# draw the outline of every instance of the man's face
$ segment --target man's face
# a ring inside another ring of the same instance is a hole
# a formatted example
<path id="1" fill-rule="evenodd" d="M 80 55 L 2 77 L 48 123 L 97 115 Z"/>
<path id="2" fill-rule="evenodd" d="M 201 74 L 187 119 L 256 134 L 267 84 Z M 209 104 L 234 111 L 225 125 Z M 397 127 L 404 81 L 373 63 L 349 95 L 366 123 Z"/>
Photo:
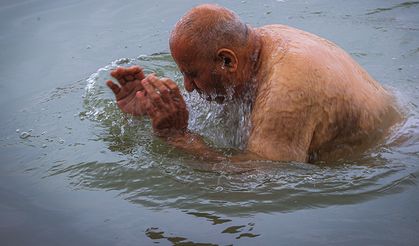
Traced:
<path id="1" fill-rule="evenodd" d="M 198 58 L 185 60 L 177 59 L 174 55 L 174 58 L 184 78 L 184 83 L 185 89 L 189 92 L 196 90 L 200 95 L 204 96 L 207 100 L 211 101 L 215 100 L 219 103 L 222 103 L 227 95 L 228 79 L 223 76 L 222 68 L 217 68 L 217 63 L 214 61 L 209 61 L 202 58 Z"/>

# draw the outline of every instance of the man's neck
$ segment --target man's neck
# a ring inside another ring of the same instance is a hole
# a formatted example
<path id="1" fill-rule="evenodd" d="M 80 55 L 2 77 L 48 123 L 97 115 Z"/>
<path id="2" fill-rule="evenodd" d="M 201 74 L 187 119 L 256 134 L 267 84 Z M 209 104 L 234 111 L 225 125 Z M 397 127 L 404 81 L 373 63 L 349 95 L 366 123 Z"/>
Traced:
<path id="1" fill-rule="evenodd" d="M 245 89 L 248 94 L 248 90 L 254 91 L 257 90 L 258 85 L 259 75 L 262 63 L 262 55 L 263 45 L 262 38 L 257 29 L 253 28 L 249 26 L 249 43 L 251 47 L 249 48 L 250 52 L 250 56 L 245 70 L 251 72 L 247 75 L 247 79 Z"/>
<path id="2" fill-rule="evenodd" d="M 253 51 L 251 56 L 252 66 L 252 77 L 253 77 L 258 74 L 258 73 L 261 63 L 262 40 L 259 34 L 252 28 L 251 35 L 250 33 L 253 46 Z"/>

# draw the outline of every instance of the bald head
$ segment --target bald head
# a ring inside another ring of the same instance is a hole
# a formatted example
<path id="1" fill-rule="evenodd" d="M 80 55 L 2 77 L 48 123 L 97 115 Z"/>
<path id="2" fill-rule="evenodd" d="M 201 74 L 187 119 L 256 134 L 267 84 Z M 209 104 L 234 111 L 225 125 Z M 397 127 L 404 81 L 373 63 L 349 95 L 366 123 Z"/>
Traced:
<path id="1" fill-rule="evenodd" d="M 212 56 L 215 58 L 217 50 L 221 48 L 236 49 L 247 45 L 248 37 L 248 33 L 249 31 L 247 25 L 240 21 L 239 17 L 233 12 L 217 5 L 203 4 L 192 9 L 181 18 L 177 23 L 171 34 L 170 41 L 170 47 L 172 51 L 179 49 L 185 50 L 186 49 L 200 56 L 204 56 L 208 58 Z"/>

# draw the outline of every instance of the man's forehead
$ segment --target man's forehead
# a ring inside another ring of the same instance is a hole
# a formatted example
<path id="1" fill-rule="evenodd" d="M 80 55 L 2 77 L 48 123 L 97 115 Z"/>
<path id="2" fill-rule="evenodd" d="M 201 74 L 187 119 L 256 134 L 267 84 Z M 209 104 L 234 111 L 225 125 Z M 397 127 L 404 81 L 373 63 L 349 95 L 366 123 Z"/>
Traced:
<path id="1" fill-rule="evenodd" d="M 200 56 L 198 52 L 191 50 L 186 49 L 184 50 L 178 50 L 177 52 L 173 52 L 173 56 L 177 63 L 179 63 L 183 66 L 189 67 L 190 66 L 191 66 L 197 62 L 204 62 L 202 58 L 202 56 Z"/>

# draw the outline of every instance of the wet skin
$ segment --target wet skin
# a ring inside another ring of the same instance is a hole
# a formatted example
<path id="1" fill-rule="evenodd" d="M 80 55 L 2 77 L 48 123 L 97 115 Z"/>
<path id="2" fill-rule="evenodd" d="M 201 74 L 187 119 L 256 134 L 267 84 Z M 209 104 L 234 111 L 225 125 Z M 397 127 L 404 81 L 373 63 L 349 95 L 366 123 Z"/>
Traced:
<path id="1" fill-rule="evenodd" d="M 152 120 L 153 128 L 157 134 L 164 136 L 170 135 L 171 132 L 184 131 L 187 129 L 188 121 L 188 111 L 183 97 L 174 81 L 164 78 L 159 79 L 153 74 L 145 76 L 141 68 L 137 66 L 133 66 L 128 68 L 124 68 L 120 67 L 110 73 L 117 80 L 119 85 L 109 80 L 107 83 L 108 87 L 112 89 L 116 97 L 117 103 L 119 107 L 123 112 L 137 116 L 148 115 Z"/>
<path id="2" fill-rule="evenodd" d="M 248 44 L 243 48 L 226 47 L 218 48 L 216 54 L 217 59 L 204 59 L 200 54 L 198 45 L 186 40 L 182 24 L 187 18 L 193 18 L 194 14 L 209 16 L 198 20 L 205 22 L 205 19 L 233 15 L 228 10 L 214 5 L 202 5 L 191 10 L 180 20 L 172 33 L 170 44 L 172 55 L 183 75 L 185 87 L 188 92 L 196 90 L 211 100 L 217 100 L 221 103 L 228 90 L 232 89 L 235 97 L 242 97 L 252 89 L 255 93 L 251 118 L 252 128 L 246 149 L 242 155 L 230 158 L 232 160 L 261 159 L 309 162 L 317 160 L 332 160 L 360 153 L 375 144 L 386 136 L 393 125 L 400 121 L 401 117 L 391 95 L 344 51 L 329 41 L 304 31 L 281 25 L 273 25 L 256 28 L 248 27 Z M 222 160 L 227 158 L 208 148 L 198 135 L 192 133 L 187 130 L 188 112 L 183 98 L 175 82 L 167 78 L 158 78 L 153 74 L 145 76 L 140 67 L 117 68 L 111 75 L 118 80 L 119 85 L 107 81 L 108 85 L 115 94 L 118 105 L 123 112 L 135 115 L 148 115 L 151 119 L 155 133 L 177 147 L 208 159 Z M 197 20 L 196 25 L 205 25 Z"/>

